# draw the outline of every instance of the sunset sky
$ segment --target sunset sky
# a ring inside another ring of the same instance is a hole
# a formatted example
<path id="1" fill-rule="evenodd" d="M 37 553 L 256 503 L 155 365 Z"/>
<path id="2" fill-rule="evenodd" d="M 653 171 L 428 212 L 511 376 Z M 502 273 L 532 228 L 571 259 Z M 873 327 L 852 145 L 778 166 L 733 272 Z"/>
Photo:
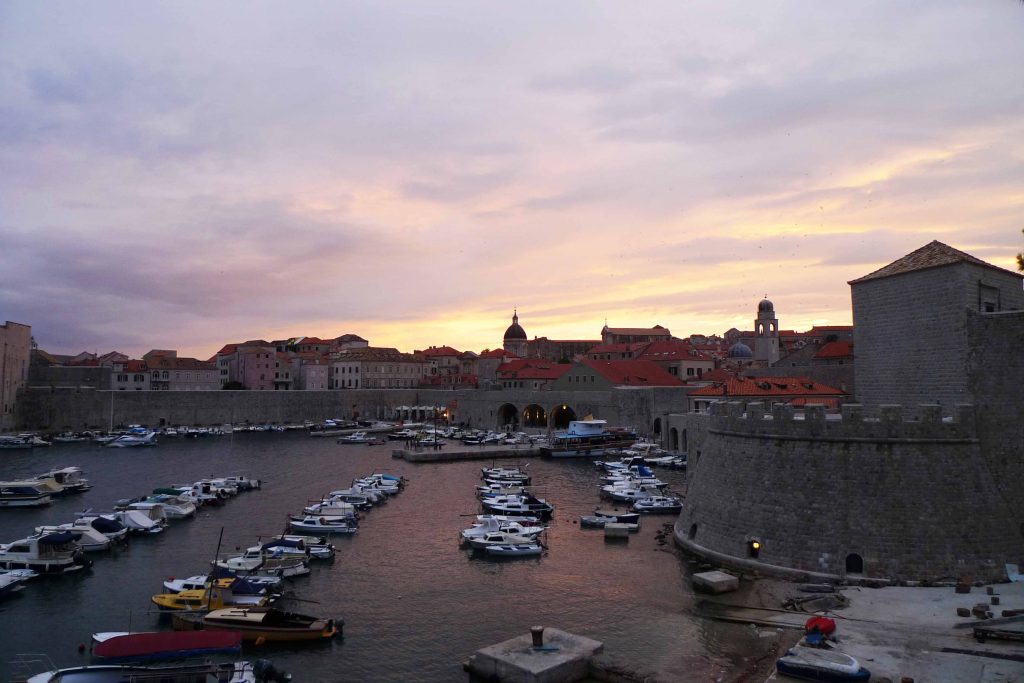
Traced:
<path id="1" fill-rule="evenodd" d="M 226 342 L 351 333 L 405 351 L 442 344 L 475 351 L 498 346 L 515 307 L 529 337 L 596 339 L 601 328 L 665 326 L 678 336 L 751 328 L 759 299 L 772 298 L 783 329 L 851 323 L 848 282 L 936 239 L 1010 270 L 1024 242 L 1024 5 L 1008 0 L 905 2 L 237 2 L 8 2 L 0 5 L 0 319 L 30 324 L 41 348 L 57 353 L 118 350 L 136 357 L 156 347 L 206 359 Z"/>

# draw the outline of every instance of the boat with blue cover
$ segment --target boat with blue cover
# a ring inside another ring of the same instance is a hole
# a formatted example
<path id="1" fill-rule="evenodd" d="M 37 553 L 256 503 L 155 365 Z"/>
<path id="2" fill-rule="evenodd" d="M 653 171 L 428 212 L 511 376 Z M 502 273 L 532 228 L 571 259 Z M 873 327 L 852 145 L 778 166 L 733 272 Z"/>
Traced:
<path id="1" fill-rule="evenodd" d="M 603 456 L 611 450 L 630 446 L 636 439 L 636 433 L 625 429 L 608 429 L 606 420 L 591 419 L 585 420 L 571 421 L 566 431 L 556 432 L 547 445 L 540 449 L 542 456 L 553 458 Z"/>

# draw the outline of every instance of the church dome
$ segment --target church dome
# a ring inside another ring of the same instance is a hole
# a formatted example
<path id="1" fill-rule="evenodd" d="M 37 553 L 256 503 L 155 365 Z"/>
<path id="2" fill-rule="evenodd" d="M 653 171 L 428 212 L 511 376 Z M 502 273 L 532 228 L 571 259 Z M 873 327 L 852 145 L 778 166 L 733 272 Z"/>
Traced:
<path id="1" fill-rule="evenodd" d="M 736 342 L 728 351 L 728 358 L 744 359 L 753 357 L 753 353 L 749 346 L 741 342 Z"/>
<path id="2" fill-rule="evenodd" d="M 772 302 L 765 297 L 758 305 L 758 313 L 774 313 L 774 307 Z"/>
<path id="3" fill-rule="evenodd" d="M 527 335 L 523 328 L 518 323 L 518 318 L 517 313 L 514 312 L 512 323 L 505 332 L 503 338 L 505 341 L 516 340 L 528 340 Z"/>

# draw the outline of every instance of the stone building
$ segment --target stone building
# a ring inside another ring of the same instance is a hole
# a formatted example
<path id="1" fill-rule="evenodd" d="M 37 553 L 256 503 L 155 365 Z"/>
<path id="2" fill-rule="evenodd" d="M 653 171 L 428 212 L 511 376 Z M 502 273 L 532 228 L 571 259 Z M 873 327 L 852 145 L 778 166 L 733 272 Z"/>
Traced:
<path id="1" fill-rule="evenodd" d="M 373 389 L 416 388 L 427 373 L 427 362 L 410 354 L 403 353 L 394 348 L 384 347 L 368 347 L 364 348 L 354 348 L 337 354 L 331 362 L 330 389 Z"/>
<path id="2" fill-rule="evenodd" d="M 24 388 L 28 379 L 29 361 L 32 346 L 31 327 L 23 324 L 7 321 L 4 325 L 0 325 L 0 430 L 12 429 L 15 423 L 15 408 L 20 393 Z"/>
<path id="3" fill-rule="evenodd" d="M 528 358 L 528 339 L 525 331 L 519 324 L 518 319 L 517 310 L 514 311 L 511 324 L 506 330 L 503 337 L 503 349 L 510 354 L 518 358 Z"/>
<path id="4" fill-rule="evenodd" d="M 758 310 L 755 322 L 755 334 L 753 350 L 753 358 L 759 365 L 770 366 L 778 360 L 780 355 L 780 346 L 778 322 L 772 302 L 765 297 L 758 305 Z"/>
<path id="5" fill-rule="evenodd" d="M 883 268 L 851 282 L 857 403 L 844 403 L 841 415 L 827 416 L 823 405 L 809 405 L 801 412 L 790 407 L 723 401 L 712 406 L 710 415 L 670 415 L 667 421 L 690 454 L 689 488 L 674 531 L 678 544 L 728 566 L 807 577 L 853 580 L 1006 581 L 1006 563 L 1024 563 L 1024 422 L 1020 418 L 1024 365 L 1019 354 L 1005 353 L 1024 344 L 1024 295 L 1020 276 L 935 241 Z"/>

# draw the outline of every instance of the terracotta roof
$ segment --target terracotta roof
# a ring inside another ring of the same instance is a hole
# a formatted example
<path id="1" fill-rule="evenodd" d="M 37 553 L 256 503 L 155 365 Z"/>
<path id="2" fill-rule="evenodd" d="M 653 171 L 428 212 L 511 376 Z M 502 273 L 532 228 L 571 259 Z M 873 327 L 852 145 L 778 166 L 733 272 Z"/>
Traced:
<path id="1" fill-rule="evenodd" d="M 680 386 L 684 384 L 680 379 L 672 375 L 652 361 L 640 360 L 595 360 L 585 359 L 580 362 L 595 371 L 608 381 L 618 386 Z"/>
<path id="2" fill-rule="evenodd" d="M 147 368 L 147 364 L 140 360 L 129 360 L 125 362 L 125 372 L 144 372 Z"/>
<path id="3" fill-rule="evenodd" d="M 441 346 L 439 347 L 431 347 L 420 352 L 427 357 L 459 356 L 460 352 L 449 346 Z"/>
<path id="4" fill-rule="evenodd" d="M 690 396 L 767 397 L 772 396 L 815 396 L 836 397 L 846 395 L 843 391 L 805 377 L 758 377 L 741 379 L 732 378 L 723 382 L 717 382 L 690 392 Z"/>
<path id="5" fill-rule="evenodd" d="M 814 357 L 822 359 L 831 358 L 840 358 L 851 357 L 853 354 L 853 342 L 846 340 L 842 341 L 836 341 L 827 343 L 820 348 Z"/>
<path id="6" fill-rule="evenodd" d="M 698 378 L 688 378 L 688 383 L 693 384 L 702 384 L 718 382 L 725 382 L 736 377 L 734 373 L 722 368 L 717 368 L 704 373 Z"/>
<path id="7" fill-rule="evenodd" d="M 500 379 L 532 379 L 553 380 L 557 379 L 572 369 L 573 365 L 555 363 L 550 361 L 530 359 L 515 359 L 502 364 L 497 369 L 497 374 Z"/>
<path id="8" fill-rule="evenodd" d="M 863 282 L 941 266 L 969 263 L 1013 275 L 1024 279 L 1024 275 L 995 266 L 938 241 L 933 241 L 928 244 L 876 271 L 857 279 L 848 282 L 850 285 Z"/>
<path id="9" fill-rule="evenodd" d="M 643 353 L 638 356 L 639 360 L 661 361 L 684 360 L 690 360 L 713 361 L 712 357 L 688 342 L 680 340 L 669 340 L 667 341 L 657 341 L 649 343 Z"/>
<path id="10" fill-rule="evenodd" d="M 335 341 L 340 343 L 342 342 L 361 341 L 365 342 L 366 340 L 359 336 L 355 334 L 345 334 L 336 338 Z"/>
<path id="11" fill-rule="evenodd" d="M 486 350 L 480 353 L 479 358 L 483 359 L 486 358 L 514 358 L 514 355 L 502 349 L 495 349 L 493 350 Z"/>

